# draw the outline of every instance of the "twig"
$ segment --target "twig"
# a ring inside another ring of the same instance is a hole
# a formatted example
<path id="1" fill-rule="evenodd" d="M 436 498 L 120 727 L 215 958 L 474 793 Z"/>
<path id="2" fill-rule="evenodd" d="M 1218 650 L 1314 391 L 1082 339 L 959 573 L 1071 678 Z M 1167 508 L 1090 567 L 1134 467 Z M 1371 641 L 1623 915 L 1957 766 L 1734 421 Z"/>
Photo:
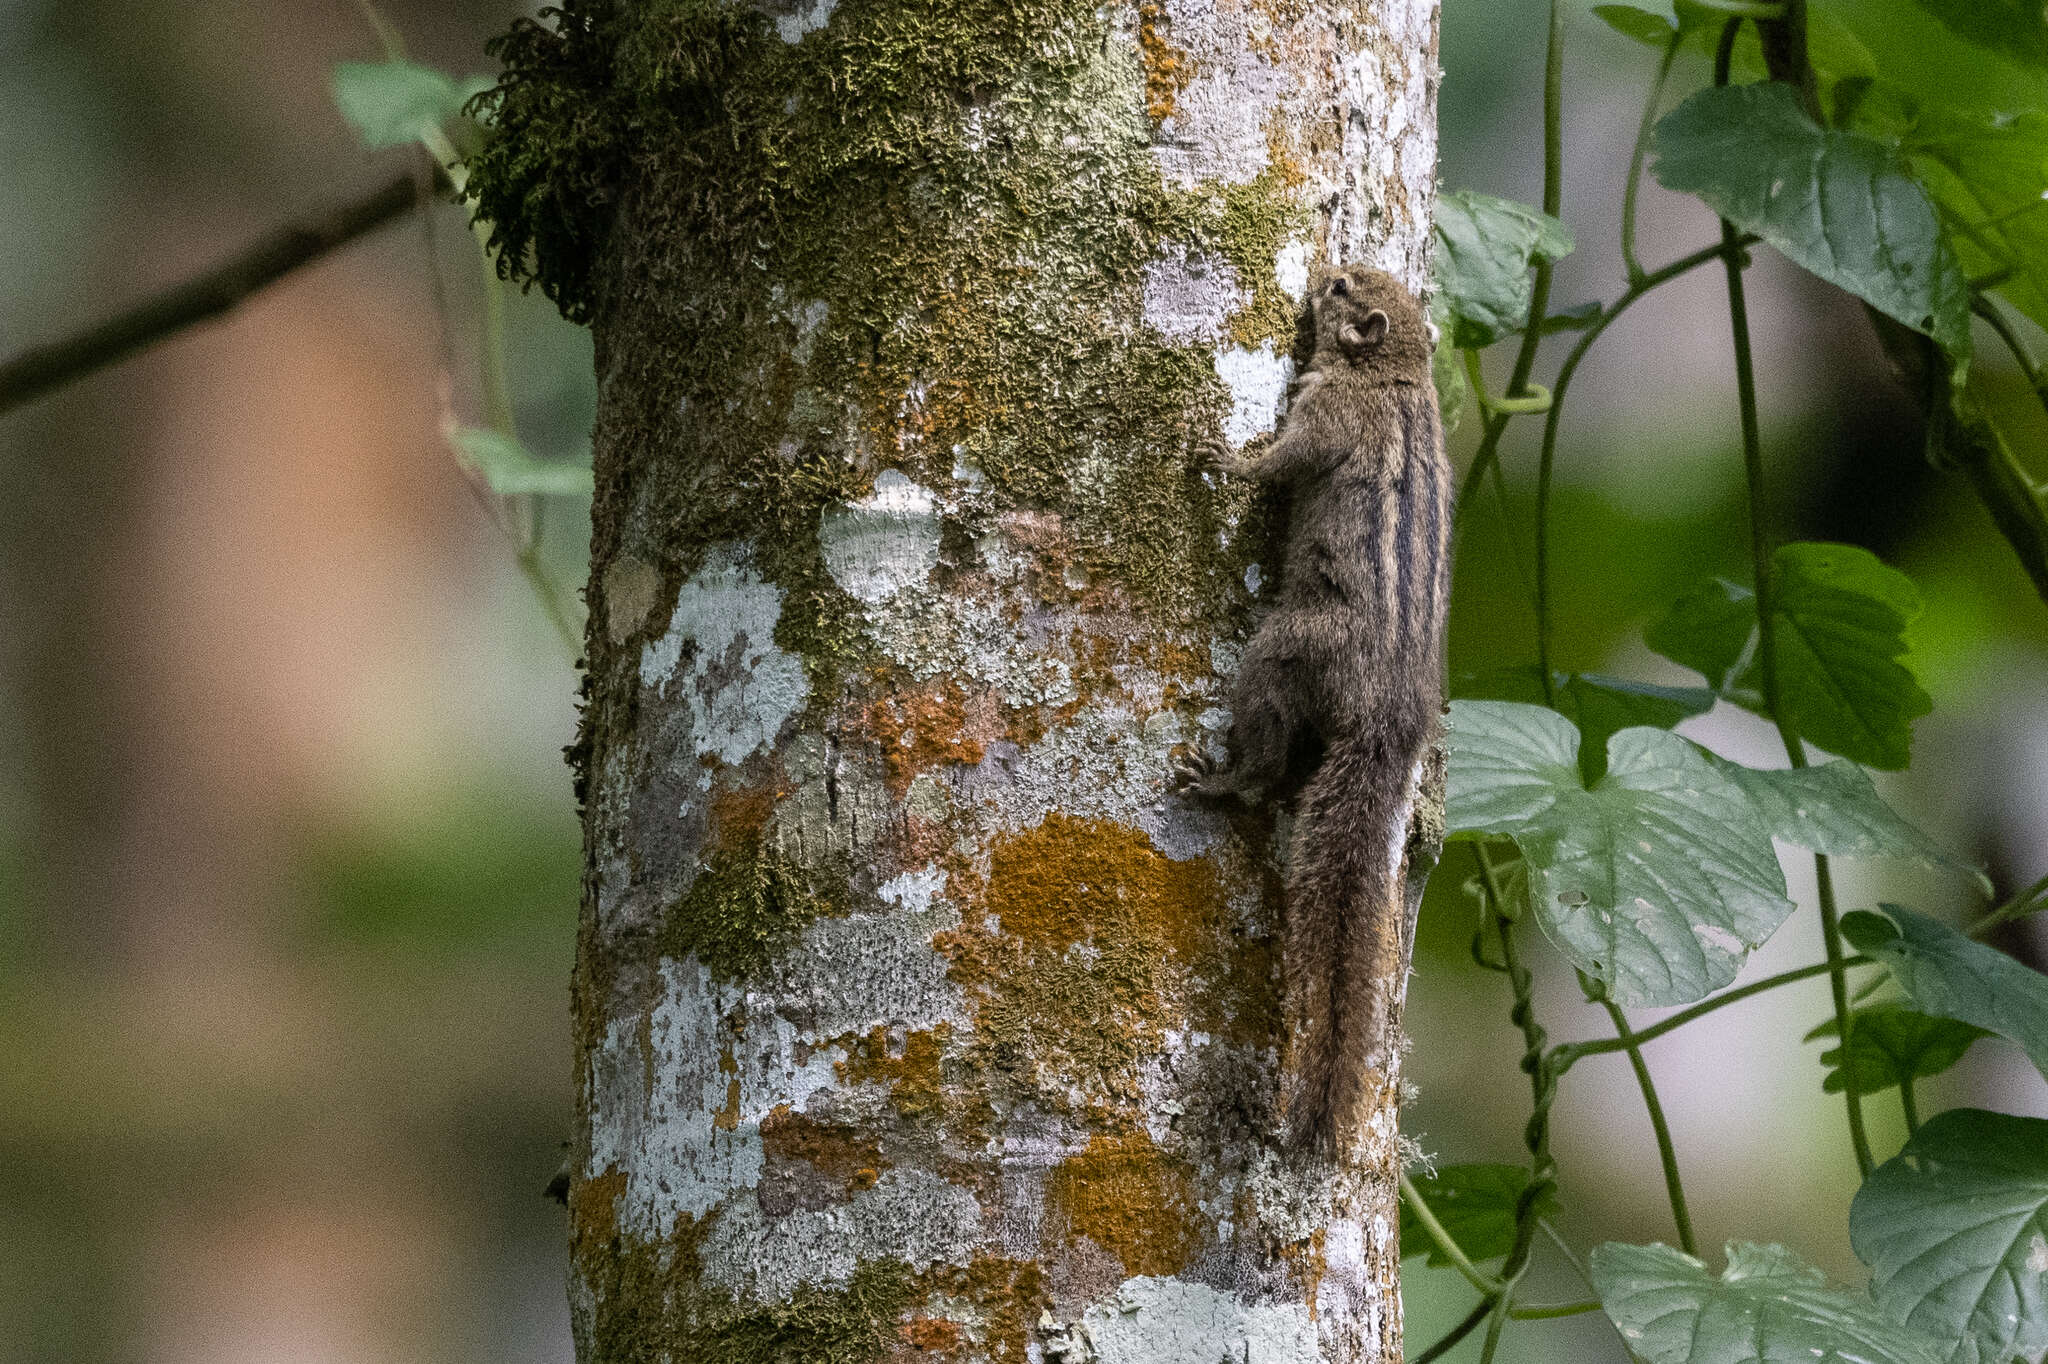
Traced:
<path id="1" fill-rule="evenodd" d="M 120 361 L 181 330 L 222 315 L 286 275 L 391 222 L 422 201 L 423 189 L 418 177 L 409 172 L 393 178 L 367 196 L 336 205 L 278 229 L 218 268 L 173 286 L 131 310 L 68 339 L 28 349 L 0 365 L 0 415 L 60 387 Z"/>

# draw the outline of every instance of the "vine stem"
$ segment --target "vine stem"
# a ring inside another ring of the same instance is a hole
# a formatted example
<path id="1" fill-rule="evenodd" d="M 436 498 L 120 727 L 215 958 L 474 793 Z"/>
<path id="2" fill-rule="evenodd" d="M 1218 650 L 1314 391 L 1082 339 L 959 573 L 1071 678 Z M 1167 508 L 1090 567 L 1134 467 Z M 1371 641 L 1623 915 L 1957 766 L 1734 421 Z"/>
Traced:
<path id="1" fill-rule="evenodd" d="M 1483 1294 L 1494 1296 L 1502 1291 L 1503 1285 L 1480 1271 L 1433 1213 L 1426 1200 L 1405 1172 L 1399 1182 L 1400 1191 L 1410 1210 L 1437 1246 L 1468 1281 Z"/>
<path id="2" fill-rule="evenodd" d="M 1629 283 L 1633 287 L 1641 282 L 1645 274 L 1637 257 L 1635 248 L 1637 207 L 1644 162 L 1670 72 L 1683 43 L 1683 34 L 1674 30 L 1663 54 L 1647 100 L 1632 154 L 1622 207 L 1620 246 Z"/>
<path id="3" fill-rule="evenodd" d="M 1543 118 L 1544 152 L 1544 181 L 1543 212 L 1556 219 L 1562 208 L 1562 96 L 1564 23 L 1563 0 L 1551 0 L 1546 55 Z M 1508 394 L 1511 399 L 1523 396 L 1542 338 L 1542 320 L 1546 317 L 1555 263 L 1542 257 L 1536 267 L 1529 325 L 1525 330 Z M 1537 543 L 1538 629 L 1537 641 L 1539 674 L 1545 705 L 1556 707 L 1555 686 L 1540 595 L 1544 587 L 1544 559 L 1546 548 L 1540 535 Z M 1481 1359 L 1490 1359 L 1494 1328 L 1489 1330 L 1489 1345 Z"/>
<path id="4" fill-rule="evenodd" d="M 1550 391 L 1551 401 L 1547 410 L 1540 453 L 1537 486 L 1535 565 L 1538 657 L 1544 675 L 1546 700 L 1552 701 L 1549 664 L 1551 635 L 1549 529 L 1555 457 L 1565 396 L 1582 361 L 1603 332 L 1631 306 L 1653 290 L 1724 254 L 1726 242 L 1691 253 L 1633 282 L 1612 307 L 1604 310 L 1569 353 Z"/>
<path id="5" fill-rule="evenodd" d="M 1766 707 L 1775 723 L 1793 768 L 1809 765 L 1802 742 L 1783 709 L 1777 669 L 1774 572 L 1770 538 L 1765 522 L 1766 499 L 1754 370 L 1744 284 L 1745 263 L 1736 226 L 1725 218 L 1720 221 L 1734 351 L 1745 471 L 1748 488 L 1760 679 Z M 1837 1026 L 1846 1046 L 1851 1026 L 1846 977 L 1846 965 L 1829 862 L 1825 855 L 1814 855 L 1822 932 Z M 1874 1167 L 1862 1113 L 1861 1098 L 1852 1085 L 1844 1090 L 1852 1147 L 1861 1173 L 1867 1176 Z M 1734 43 L 1743 20 L 1731 19 L 1723 28 L 1715 58 L 1715 84 L 1728 85 Z"/>
<path id="6" fill-rule="evenodd" d="M 1617 1040 L 1624 1045 L 1652 1125 L 1669 1201 L 1681 1249 L 1697 1258 L 1698 1250 L 1671 1132 L 1654 1082 L 1642 1053 L 1639 1038 L 1632 1030 L 1624 1011 L 1604 996 L 1598 1000 L 1617 1030 Z"/>
<path id="7" fill-rule="evenodd" d="M 1639 1047 L 1723 1007 L 1781 986 L 1828 974 L 1833 970 L 1833 964 L 1826 961 L 1777 974 L 1727 992 L 1683 1010 L 1631 1035 L 1634 1044 Z M 1589 1056 L 1626 1051 L 1629 1043 L 1619 1037 L 1562 1044 L 1552 1051 L 1552 1065 L 1561 1077 L 1579 1060 Z M 1858 956 L 1847 959 L 1843 964 L 1847 968 L 1878 964 L 1871 959 Z"/>

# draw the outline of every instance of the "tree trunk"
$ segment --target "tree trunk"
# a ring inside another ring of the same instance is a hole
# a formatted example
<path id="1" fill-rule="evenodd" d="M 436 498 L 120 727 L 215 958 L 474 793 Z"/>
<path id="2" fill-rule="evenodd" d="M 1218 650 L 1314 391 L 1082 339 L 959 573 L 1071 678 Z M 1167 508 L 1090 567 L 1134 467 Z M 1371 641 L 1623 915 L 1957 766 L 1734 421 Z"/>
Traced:
<path id="1" fill-rule="evenodd" d="M 1280 509 L 1204 478 L 1194 451 L 1271 432 L 1284 404 L 1307 265 L 1320 258 L 1370 262 L 1423 286 L 1435 164 L 1435 1 L 763 0 L 592 0 L 549 69 L 554 164 L 611 166 L 618 198 L 550 283 L 592 316 L 601 389 L 582 777 L 588 864 L 574 996 L 581 1096 L 570 1193 L 577 1348 L 590 1361 L 1115 1361 L 1199 1364 L 1399 1360 L 1397 1047 L 1385 1045 L 1374 1143 L 1344 1168 L 1290 1160 L 1273 1143 L 1282 1006 L 1276 820 L 1194 808 L 1163 792 L 1172 753 L 1218 742 L 1227 676 L 1275 568 Z M 1439 823 L 1420 818 L 1410 859 L 1418 892 Z"/>

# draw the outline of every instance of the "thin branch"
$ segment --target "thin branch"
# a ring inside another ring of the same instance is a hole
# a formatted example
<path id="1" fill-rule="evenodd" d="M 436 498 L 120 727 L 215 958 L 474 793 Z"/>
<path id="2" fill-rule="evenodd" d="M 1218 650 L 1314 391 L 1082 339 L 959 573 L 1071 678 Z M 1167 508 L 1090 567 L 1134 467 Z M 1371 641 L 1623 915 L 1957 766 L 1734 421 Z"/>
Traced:
<path id="1" fill-rule="evenodd" d="M 1473 1308 L 1471 1312 L 1434 1344 L 1415 1357 L 1410 1364 L 1431 1364 L 1454 1348 L 1489 1318 L 1492 1312 L 1494 1302 L 1493 1298 L 1485 1298 Z"/>
<path id="2" fill-rule="evenodd" d="M 169 288 L 130 311 L 65 340 L 26 350 L 0 365 L 0 415 L 67 384 L 124 359 L 181 330 L 224 314 L 286 275 L 399 218 L 422 200 L 423 186 L 411 172 L 394 177 L 371 194 L 342 203 L 278 229 L 216 269 Z"/>

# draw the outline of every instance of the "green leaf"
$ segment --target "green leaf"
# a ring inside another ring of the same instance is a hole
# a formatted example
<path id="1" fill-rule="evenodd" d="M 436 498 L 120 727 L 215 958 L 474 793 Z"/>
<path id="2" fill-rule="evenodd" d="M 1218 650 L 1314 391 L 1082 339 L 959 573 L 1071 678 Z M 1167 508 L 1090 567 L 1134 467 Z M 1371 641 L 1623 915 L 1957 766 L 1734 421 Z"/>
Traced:
<path id="1" fill-rule="evenodd" d="M 1888 1316 L 1949 1344 L 1942 1358 L 1956 1364 L 2004 1364 L 2017 1355 L 2032 1359 L 2048 1347 L 2048 1121 L 1958 1108 L 1930 1118 L 1908 1141 L 1902 1153 L 1870 1174 L 1853 1200 L 1849 1219 L 1854 1252 L 1872 1269 L 1871 1293 Z"/>
<path id="2" fill-rule="evenodd" d="M 1823 1052 L 1820 1059 L 1829 1070 L 1824 1080 L 1824 1092 L 1839 1093 L 1853 1085 L 1859 1095 L 1875 1094 L 1918 1078 L 1939 1074 L 1954 1065 L 1975 1041 L 1990 1035 L 1986 1030 L 1949 1019 L 1934 1017 L 1895 1003 L 1881 1003 L 1857 1009 L 1850 1014 L 1850 1043 Z M 1810 1031 L 1803 1040 L 1810 1041 L 1840 1036 L 1837 1021 L 1831 1017 Z"/>
<path id="3" fill-rule="evenodd" d="M 1589 1269 L 1604 1308 L 1631 1352 L 1649 1364 L 1779 1364 L 1940 1364 L 1941 1354 L 1931 1341 L 1886 1319 L 1867 1299 L 1827 1285 L 1821 1273 L 1781 1246 L 1729 1243 L 1726 1270 L 1717 1278 L 1698 1260 L 1663 1245 L 1639 1246 L 1610 1242 L 1594 1248 Z"/>
<path id="4" fill-rule="evenodd" d="M 1914 0 L 1921 9 L 1933 15 L 1945 27 L 1965 40 L 2037 67 L 2048 67 L 2048 18 L 2038 0 Z"/>
<path id="5" fill-rule="evenodd" d="M 458 428 L 449 439 L 463 465 L 482 478 L 494 493 L 502 496 L 531 495 L 591 496 L 593 492 L 593 471 L 583 464 L 541 461 L 521 443 L 494 430 L 482 428 Z"/>
<path id="6" fill-rule="evenodd" d="M 367 148 L 374 150 L 418 141 L 460 115 L 469 99 L 494 85 L 491 79 L 479 76 L 458 82 L 445 73 L 400 59 L 377 63 L 339 62 L 332 72 L 333 97 L 342 115 L 355 129 Z"/>
<path id="7" fill-rule="evenodd" d="M 2037 323 L 2048 325 L 2048 191 L 2048 114 L 2034 109 L 2010 118 L 1935 109 L 1917 114 L 1906 148 L 1916 171 L 1954 227 L 1950 236 L 1967 270 L 1974 276 L 2007 269 L 2016 273 L 1998 290 Z"/>
<path id="8" fill-rule="evenodd" d="M 1885 963 L 1908 998 L 1924 1012 L 1982 1027 L 2020 1045 L 2043 1075 L 2048 1075 L 2048 976 L 1927 916 L 1887 903 L 1880 913 L 1857 911 L 1843 916 L 1842 934 L 1860 951 Z"/>
<path id="9" fill-rule="evenodd" d="M 1789 85 L 1766 83 L 1703 89 L 1662 119 L 1655 130 L 1655 176 L 1667 189 L 1697 195 L 1722 216 L 1755 234 L 1816 275 L 1853 293 L 1908 326 L 1930 335 L 1955 357 L 1967 356 L 1970 348 L 1969 290 L 1962 268 L 1944 236 L 1936 211 L 1894 147 L 1863 134 L 1822 128 L 1806 115 Z"/>
<path id="10" fill-rule="evenodd" d="M 1526 1167 L 1500 1164 L 1447 1165 L 1432 1175 L 1417 1175 L 1413 1181 L 1434 1215 L 1469 1259 L 1478 1262 L 1505 1255 L 1512 1247 L 1516 1232 L 1515 1209 L 1530 1180 Z M 1427 1250 L 1429 1266 L 1442 1267 L 1452 1264 L 1404 1202 L 1401 1211 L 1400 1240 L 1404 1258 Z M 1538 1216 L 1555 1217 L 1558 1207 L 1555 1196 L 1547 1194 L 1538 1201 Z"/>
<path id="11" fill-rule="evenodd" d="M 1449 344 L 1449 325 L 1447 320 L 1438 320 L 1439 330 L 1446 340 L 1436 348 L 1432 358 L 1432 375 L 1438 399 L 1441 425 L 1446 436 L 1455 430 L 1462 418 L 1469 396 L 1468 384 L 1457 350 Z"/>
<path id="12" fill-rule="evenodd" d="M 1757 615 L 1752 591 L 1718 578 L 1705 583 L 1679 599 L 1664 616 L 1645 629 L 1645 641 L 1654 652 L 1702 674 L 1714 691 L 1727 697 L 1736 690 L 1739 680 L 1737 666 L 1748 661 L 1756 632 Z"/>
<path id="13" fill-rule="evenodd" d="M 1665 46 L 1678 30 L 1672 21 L 1662 16 L 1629 5 L 1619 4 L 1594 5 L 1592 12 L 1615 31 L 1638 42 L 1657 47 Z"/>
<path id="14" fill-rule="evenodd" d="M 1574 250 L 1573 234 L 1562 222 L 1526 205 L 1488 195 L 1463 191 L 1439 195 L 1436 206 L 1435 288 L 1451 320 L 1445 342 L 1456 349 L 1479 349 L 1519 330 L 1527 321 L 1534 288 L 1528 273 L 1536 259 L 1559 259 Z"/>
<path id="15" fill-rule="evenodd" d="M 1910 580 L 1864 550 L 1851 546 L 1800 542 L 1781 546 L 1774 557 L 1777 676 L 1784 715 L 1802 737 L 1830 752 L 1879 769 L 1896 770 L 1910 762 L 1911 721 L 1931 709 L 1931 702 L 1900 658 L 1908 650 L 1903 631 L 1920 612 L 1920 599 Z M 1757 713 L 1764 713 L 1756 651 L 1755 598 L 1745 589 L 1717 580 L 1686 596 L 1644 633 L 1652 650 L 1703 673 L 1722 696 Z"/>
<path id="16" fill-rule="evenodd" d="M 1627 728 L 1609 740 L 1607 774 L 1588 789 L 1579 771 L 1579 734 L 1566 718 L 1541 707 L 1489 701 L 1457 701 L 1450 708 L 1449 830 L 1512 837 L 1529 865 L 1532 902 L 1545 933 L 1581 969 L 1605 982 L 1617 1003 L 1670 1006 L 1693 1002 L 1733 981 L 1748 951 L 1766 940 L 1792 910 L 1770 838 L 1746 796 L 1687 741 L 1657 728 Z"/>
<path id="17" fill-rule="evenodd" d="M 1904 858 L 1939 868 L 1962 870 L 1971 876 L 1988 897 L 1992 888 L 1983 873 L 1954 857 L 1887 805 L 1862 767 L 1840 760 L 1802 769 L 1756 769 L 1709 755 L 1719 770 L 1747 793 L 1774 838 L 1816 852 L 1843 857 Z"/>
<path id="18" fill-rule="evenodd" d="M 1592 674 L 1558 673 L 1554 675 L 1555 708 L 1573 722 L 1581 736 L 1581 772 L 1589 786 L 1604 774 L 1607 743 L 1613 734 L 1625 728 L 1644 726 L 1668 729 L 1711 708 L 1716 696 L 1711 689 L 1669 687 Z M 1480 674 L 1461 674 L 1452 689 L 1459 698 L 1498 700 L 1544 704 L 1537 666 L 1524 665 Z"/>

